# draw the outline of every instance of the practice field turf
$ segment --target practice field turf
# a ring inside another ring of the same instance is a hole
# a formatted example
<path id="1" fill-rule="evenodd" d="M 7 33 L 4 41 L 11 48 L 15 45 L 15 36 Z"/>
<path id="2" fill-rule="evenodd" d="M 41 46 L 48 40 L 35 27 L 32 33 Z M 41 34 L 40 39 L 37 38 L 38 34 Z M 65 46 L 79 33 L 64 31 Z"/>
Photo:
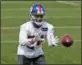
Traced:
<path id="1" fill-rule="evenodd" d="M 64 1 L 66 2 L 62 1 L 57 2 L 59 1 L 1 1 L 1 63 L 4 64 L 16 64 L 17 62 L 17 57 L 16 53 L 17 54 L 18 38 L 19 30 L 19 26 L 29 20 L 29 9 L 31 5 L 35 3 L 39 3 L 43 4 L 46 9 L 46 21 L 54 25 L 55 29 L 55 35 L 59 36 L 59 39 L 62 35 L 66 34 L 70 34 L 72 37 L 74 41 L 74 43 L 71 47 L 67 48 L 60 44 L 62 43 L 59 43 L 57 47 L 51 48 L 48 47 L 47 41 L 45 41 L 44 45 L 43 43 L 43 48 L 46 60 L 46 63 L 49 64 L 81 64 L 81 6 L 80 1 L 74 1 L 70 2 Z"/>

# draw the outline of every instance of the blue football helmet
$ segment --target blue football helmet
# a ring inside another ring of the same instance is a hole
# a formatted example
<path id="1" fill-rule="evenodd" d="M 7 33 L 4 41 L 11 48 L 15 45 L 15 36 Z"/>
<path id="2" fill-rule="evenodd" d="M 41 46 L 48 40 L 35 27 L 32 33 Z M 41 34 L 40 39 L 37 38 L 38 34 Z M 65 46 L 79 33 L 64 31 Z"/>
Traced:
<path id="1" fill-rule="evenodd" d="M 44 20 L 45 11 L 44 7 L 40 4 L 33 4 L 31 8 L 30 9 L 30 16 L 32 21 L 37 25 L 42 25 Z"/>

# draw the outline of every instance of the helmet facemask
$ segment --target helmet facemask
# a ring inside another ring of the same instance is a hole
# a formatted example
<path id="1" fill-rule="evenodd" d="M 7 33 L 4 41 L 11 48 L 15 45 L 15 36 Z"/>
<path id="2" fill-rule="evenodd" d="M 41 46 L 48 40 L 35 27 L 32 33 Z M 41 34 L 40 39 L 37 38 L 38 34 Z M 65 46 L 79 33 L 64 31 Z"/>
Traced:
<path id="1" fill-rule="evenodd" d="M 42 25 L 44 21 L 44 15 L 40 14 L 38 15 L 31 15 L 31 19 L 34 23 L 38 25 Z"/>

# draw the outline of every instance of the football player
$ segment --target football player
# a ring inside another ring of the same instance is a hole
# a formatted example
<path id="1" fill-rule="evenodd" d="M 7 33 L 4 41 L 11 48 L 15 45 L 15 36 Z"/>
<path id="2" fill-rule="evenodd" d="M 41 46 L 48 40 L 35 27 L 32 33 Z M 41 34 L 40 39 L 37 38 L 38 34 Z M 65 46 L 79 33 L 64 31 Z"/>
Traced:
<path id="1" fill-rule="evenodd" d="M 30 21 L 29 21 L 25 23 L 20 26 L 19 41 L 18 49 L 17 53 L 18 57 L 18 64 L 21 65 L 19 64 L 26 65 L 32 65 L 30 64 L 35 65 L 45 65 L 46 64 L 44 55 L 43 50 L 41 44 L 42 46 L 43 40 L 44 42 L 46 38 L 48 42 L 48 46 L 50 47 L 57 46 L 58 41 L 58 37 L 56 35 L 54 38 L 54 26 L 51 24 L 47 23 L 44 19 L 44 17 L 46 13 L 44 7 L 40 4 L 33 4 L 31 8 L 30 9 L 30 19 L 31 17 Z"/>

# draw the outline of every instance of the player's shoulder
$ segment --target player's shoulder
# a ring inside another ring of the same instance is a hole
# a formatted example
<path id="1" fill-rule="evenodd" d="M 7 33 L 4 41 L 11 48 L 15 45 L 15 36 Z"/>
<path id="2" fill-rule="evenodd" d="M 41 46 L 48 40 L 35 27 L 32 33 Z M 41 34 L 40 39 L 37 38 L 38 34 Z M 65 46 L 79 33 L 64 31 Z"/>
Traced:
<path id="1" fill-rule="evenodd" d="M 45 22 L 43 26 L 44 27 L 49 28 L 47 29 L 51 29 L 55 27 L 51 24 L 47 22 Z"/>
<path id="2" fill-rule="evenodd" d="M 32 24 L 30 23 L 32 22 L 28 21 L 19 26 L 22 28 L 27 28 Z"/>

